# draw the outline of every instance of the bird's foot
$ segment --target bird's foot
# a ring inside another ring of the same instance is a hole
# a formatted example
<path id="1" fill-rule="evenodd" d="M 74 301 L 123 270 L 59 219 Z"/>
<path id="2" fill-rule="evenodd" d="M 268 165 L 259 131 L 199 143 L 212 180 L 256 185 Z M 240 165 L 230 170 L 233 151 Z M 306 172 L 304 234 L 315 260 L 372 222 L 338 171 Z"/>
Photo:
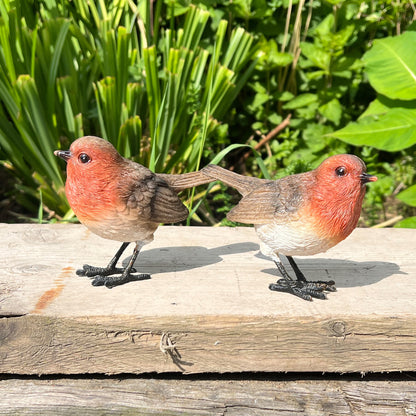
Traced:
<path id="1" fill-rule="evenodd" d="M 99 275 L 91 276 L 93 286 L 105 286 L 110 289 L 116 286 L 122 285 L 126 283 L 135 281 L 146 280 L 151 278 L 149 274 L 136 274 L 128 273 L 126 274 L 122 274 L 118 276 L 111 276 Z"/>
<path id="2" fill-rule="evenodd" d="M 83 265 L 83 268 L 76 271 L 76 274 L 79 276 L 93 277 L 97 276 L 101 276 L 103 277 L 112 275 L 117 274 L 121 274 L 125 271 L 124 270 L 123 268 L 111 267 L 97 267 L 89 265 L 85 264 L 87 265 Z M 135 272 L 137 271 L 133 268 L 132 267 L 131 272 Z"/>
<path id="3" fill-rule="evenodd" d="M 336 291 L 335 282 L 331 280 L 332 281 L 302 281 L 298 280 L 290 281 L 284 278 L 277 281 L 277 282 L 269 285 L 269 289 L 275 291 L 290 293 L 301 298 L 305 300 L 312 301 L 312 298 L 322 299 L 326 299 L 325 291 L 332 292 Z"/>
<path id="4" fill-rule="evenodd" d="M 77 276 L 85 276 L 91 278 L 93 286 L 105 286 L 108 288 L 110 288 L 130 282 L 135 281 L 150 279 L 150 274 L 132 274 L 136 273 L 136 269 L 132 268 L 127 274 L 125 268 L 109 267 L 98 267 L 87 265 L 83 265 L 83 268 L 76 271 Z"/>

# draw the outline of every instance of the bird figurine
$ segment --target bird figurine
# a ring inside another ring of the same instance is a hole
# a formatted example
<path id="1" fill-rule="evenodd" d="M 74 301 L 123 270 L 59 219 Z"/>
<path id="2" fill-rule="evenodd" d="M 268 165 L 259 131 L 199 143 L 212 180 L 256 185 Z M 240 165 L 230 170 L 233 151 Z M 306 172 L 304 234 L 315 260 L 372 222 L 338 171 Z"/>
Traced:
<path id="1" fill-rule="evenodd" d="M 209 165 L 200 170 L 205 174 L 234 188 L 243 196 L 240 202 L 228 213 L 227 218 L 232 221 L 254 225 L 257 234 L 261 242 L 261 252 L 273 260 L 283 278 L 269 285 L 270 290 L 290 293 L 308 301 L 313 298 L 326 299 L 325 292 L 336 290 L 334 281 L 308 281 L 292 257 L 297 255 L 306 256 L 324 252 L 346 238 L 356 227 L 359 219 L 367 183 L 376 181 L 378 177 L 367 174 L 364 162 L 357 156 L 346 154 L 339 154 L 326 159 L 313 171 L 287 176 L 277 180 L 268 180 L 240 175 L 215 165 Z M 296 276 L 296 281 L 287 272 L 282 262 L 282 256 L 286 257 Z"/>
<path id="2" fill-rule="evenodd" d="M 85 136 L 74 141 L 68 150 L 57 150 L 53 153 L 67 162 L 67 175 L 65 190 L 68 201 L 79 221 L 91 231 L 101 237 L 122 242 L 121 247 L 106 267 L 96 267 L 88 265 L 77 271 L 77 275 L 90 277 L 94 286 L 104 285 L 110 288 L 127 282 L 149 278 L 149 274 L 135 274 L 134 263 L 142 247 L 153 240 L 154 234 L 160 223 L 174 223 L 182 221 L 188 217 L 188 210 L 177 195 L 179 191 L 214 181 L 208 176 L 204 175 L 201 171 L 175 175 L 153 173 L 151 170 L 120 155 L 111 143 L 99 137 Z M 132 257 L 125 268 L 116 268 L 117 263 L 122 254 L 131 242 L 136 242 Z"/>

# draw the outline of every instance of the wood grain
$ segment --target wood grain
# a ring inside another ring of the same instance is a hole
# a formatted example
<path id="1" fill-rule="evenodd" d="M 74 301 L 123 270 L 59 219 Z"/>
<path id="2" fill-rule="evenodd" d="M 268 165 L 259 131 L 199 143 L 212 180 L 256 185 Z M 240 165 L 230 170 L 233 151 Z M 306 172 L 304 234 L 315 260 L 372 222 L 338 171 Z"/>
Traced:
<path id="1" fill-rule="evenodd" d="M 329 294 L 326 301 L 307 302 L 289 295 L 268 291 L 268 284 L 278 278 L 272 262 L 258 254 L 258 242 L 252 228 L 161 227 L 157 232 L 155 241 L 143 250 L 138 267 L 141 272 L 150 272 L 153 278 L 111 289 L 92 287 L 87 278 L 75 276 L 75 270 L 84 263 L 105 265 L 118 247 L 116 243 L 92 235 L 80 225 L 0 225 L 0 254 L 5 261 L 0 280 L 0 372 L 11 374 L 110 374 L 240 372 L 375 372 L 416 370 L 416 265 L 414 255 L 416 251 L 416 236 L 413 230 L 395 229 L 384 230 L 358 229 L 345 241 L 327 253 L 299 260 L 299 265 L 310 279 L 332 278 L 337 282 L 338 292 Z M 127 251 L 123 263 L 130 259 Z"/>
<path id="2" fill-rule="evenodd" d="M 409 381 L 301 380 L 284 381 L 242 380 L 176 380 L 138 379 L 58 379 L 54 380 L 0 380 L 0 389 L 2 396 L 0 403 L 0 415 L 74 415 L 152 415 L 175 416 L 182 415 L 209 416 L 213 415 L 252 416 L 270 416 L 274 415 L 291 416 L 305 415 L 402 416 L 414 416 L 416 412 L 416 381 Z"/>
<path id="3" fill-rule="evenodd" d="M 346 372 L 412 371 L 416 369 L 416 323 L 415 319 L 351 317 L 347 319 L 340 317 L 326 320 L 304 317 L 283 319 L 262 317 L 184 317 L 180 319 L 169 317 L 145 318 L 115 317 L 59 318 L 30 315 L 0 320 L 0 355 L 2 372 L 17 374 L 74 374 L 97 373 L 113 374 L 126 373 L 136 374 L 152 372 L 217 373 L 250 371 Z"/>

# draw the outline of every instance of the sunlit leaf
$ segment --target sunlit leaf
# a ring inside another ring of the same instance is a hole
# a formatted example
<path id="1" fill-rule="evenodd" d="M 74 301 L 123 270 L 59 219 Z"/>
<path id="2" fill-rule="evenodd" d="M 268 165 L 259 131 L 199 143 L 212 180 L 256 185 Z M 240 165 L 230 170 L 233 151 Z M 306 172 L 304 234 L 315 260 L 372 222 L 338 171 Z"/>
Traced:
<path id="1" fill-rule="evenodd" d="M 374 41 L 374 45 L 363 57 L 370 82 L 377 92 L 393 99 L 412 100 L 416 99 L 416 32 L 409 31 L 397 37 L 390 37 Z"/>
<path id="2" fill-rule="evenodd" d="M 401 192 L 397 195 L 397 198 L 408 205 L 415 207 L 416 207 L 416 185 L 413 185 Z"/>
<path id="3" fill-rule="evenodd" d="M 416 228 L 416 216 L 414 216 L 405 219 L 396 224 L 395 223 L 395 228 Z"/>
<path id="4" fill-rule="evenodd" d="M 381 150 L 393 152 L 408 148 L 416 143 L 416 109 L 398 109 L 394 108 L 383 114 L 378 117 L 365 117 L 357 122 L 351 123 L 344 128 L 330 134 L 331 136 L 336 137 L 348 143 L 359 146 L 365 145 L 374 147 Z"/>

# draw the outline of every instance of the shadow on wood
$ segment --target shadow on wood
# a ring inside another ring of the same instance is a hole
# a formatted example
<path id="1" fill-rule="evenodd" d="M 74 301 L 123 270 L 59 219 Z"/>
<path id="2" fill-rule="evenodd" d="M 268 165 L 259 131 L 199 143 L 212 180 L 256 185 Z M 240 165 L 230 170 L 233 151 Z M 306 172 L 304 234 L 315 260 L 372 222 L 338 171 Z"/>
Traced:
<path id="1" fill-rule="evenodd" d="M 323 259 L 296 259 L 296 263 L 304 273 L 308 280 L 335 280 L 337 288 L 366 286 L 371 285 L 393 275 L 408 274 L 401 271 L 399 265 L 395 263 L 375 261 L 370 261 L 360 262 L 338 259 L 321 258 Z M 276 267 L 269 269 L 263 269 L 262 272 L 269 274 L 278 278 Z M 288 262 L 287 270 L 291 270 Z"/>

